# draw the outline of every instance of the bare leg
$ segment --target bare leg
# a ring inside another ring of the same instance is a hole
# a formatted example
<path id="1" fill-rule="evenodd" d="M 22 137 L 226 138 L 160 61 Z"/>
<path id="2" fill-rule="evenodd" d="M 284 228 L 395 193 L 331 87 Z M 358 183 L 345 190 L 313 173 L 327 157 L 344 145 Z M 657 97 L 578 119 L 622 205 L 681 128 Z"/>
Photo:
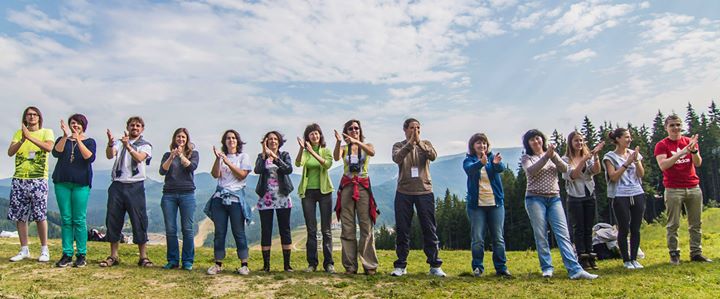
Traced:
<path id="1" fill-rule="evenodd" d="M 111 246 L 111 251 L 110 256 L 116 258 L 120 257 L 119 256 L 118 252 L 119 248 L 119 242 L 114 242 L 110 244 Z"/>
<path id="2" fill-rule="evenodd" d="M 147 258 L 147 253 L 146 251 L 147 247 L 146 243 L 142 243 L 144 244 L 138 244 L 140 259 Z"/>
<path id="3" fill-rule="evenodd" d="M 21 246 L 28 246 L 28 226 L 26 222 L 18 221 L 17 220 L 16 225 L 16 226 L 18 230 L 19 240 L 20 240 Z"/>
<path id="4" fill-rule="evenodd" d="M 40 240 L 42 246 L 47 246 L 48 232 L 48 225 L 46 220 L 42 220 L 44 221 L 40 221 L 36 222 L 37 226 L 38 236 Z M 27 239 L 27 235 L 26 233 L 26 237 Z"/>

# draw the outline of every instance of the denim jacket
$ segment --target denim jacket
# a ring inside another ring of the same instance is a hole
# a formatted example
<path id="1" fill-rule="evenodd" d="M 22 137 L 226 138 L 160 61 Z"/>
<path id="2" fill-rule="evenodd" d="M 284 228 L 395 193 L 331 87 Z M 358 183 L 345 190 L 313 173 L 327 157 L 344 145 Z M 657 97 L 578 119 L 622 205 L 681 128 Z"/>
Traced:
<path id="1" fill-rule="evenodd" d="M 501 177 L 501 173 L 505 170 L 505 166 L 502 164 L 496 164 L 492 163 L 494 157 L 494 153 L 489 153 L 487 159 L 489 163 L 485 164 L 475 155 L 466 154 L 466 157 L 463 162 L 463 168 L 467 176 L 467 193 L 466 200 L 468 209 L 474 209 L 478 208 L 478 193 L 481 167 L 484 167 L 489 177 L 490 184 L 494 194 L 496 207 L 503 206 L 504 204 L 504 194 Z"/>

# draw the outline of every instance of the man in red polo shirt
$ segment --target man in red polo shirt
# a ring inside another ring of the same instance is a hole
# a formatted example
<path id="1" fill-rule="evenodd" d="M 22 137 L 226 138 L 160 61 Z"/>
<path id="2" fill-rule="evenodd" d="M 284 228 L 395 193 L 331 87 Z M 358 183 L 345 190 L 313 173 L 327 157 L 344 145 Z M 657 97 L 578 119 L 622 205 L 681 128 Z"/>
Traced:
<path id="1" fill-rule="evenodd" d="M 702 192 L 699 186 L 699 179 L 694 168 L 701 166 L 702 162 L 698 145 L 698 134 L 689 138 L 682 135 L 682 120 L 674 114 L 665 118 L 665 126 L 668 136 L 656 144 L 654 154 L 664 177 L 663 182 L 665 189 L 664 197 L 668 216 L 667 228 L 667 244 L 669 251 L 671 264 L 676 265 L 680 264 L 680 254 L 678 242 L 678 229 L 681 216 L 681 209 L 684 204 L 687 214 L 690 238 L 690 261 L 711 262 L 711 260 L 702 255 L 702 246 L 701 217 L 703 201 Z"/>

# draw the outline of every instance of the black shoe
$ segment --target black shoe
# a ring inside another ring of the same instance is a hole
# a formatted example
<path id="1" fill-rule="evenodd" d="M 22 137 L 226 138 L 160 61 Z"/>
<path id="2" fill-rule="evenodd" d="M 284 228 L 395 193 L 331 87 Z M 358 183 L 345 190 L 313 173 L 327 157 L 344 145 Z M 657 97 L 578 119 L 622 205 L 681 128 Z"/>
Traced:
<path id="1" fill-rule="evenodd" d="M 285 249 L 283 249 L 283 255 L 284 271 L 287 272 L 293 272 L 293 268 L 291 267 L 290 262 L 291 250 Z"/>
<path id="2" fill-rule="evenodd" d="M 57 262 L 55 264 L 56 267 L 63 268 L 68 267 L 72 262 L 72 256 L 70 255 L 63 254 L 60 260 Z"/>
<path id="3" fill-rule="evenodd" d="M 87 264 L 86 259 L 86 255 L 82 254 L 78 254 L 75 261 L 73 264 L 73 267 L 80 268 L 85 267 Z"/>
<path id="4" fill-rule="evenodd" d="M 267 273 L 270 272 L 270 258 L 271 254 L 270 250 L 264 250 L 262 251 L 263 263 L 263 271 Z"/>
<path id="5" fill-rule="evenodd" d="M 502 277 L 505 278 L 513 278 L 512 274 L 507 270 L 503 270 L 505 271 L 500 271 L 496 272 L 496 276 Z"/>
<path id="6" fill-rule="evenodd" d="M 596 263 L 597 257 L 595 253 L 590 253 L 590 256 L 588 260 L 589 264 L 591 268 L 591 269 L 595 270 L 599 270 L 599 268 Z"/>
<path id="7" fill-rule="evenodd" d="M 673 265 L 679 265 L 680 263 L 680 252 L 678 251 L 671 251 L 669 252 L 670 258 L 670 264 Z"/>
<path id="8" fill-rule="evenodd" d="M 706 263 L 712 262 L 712 260 L 706 257 L 701 254 L 699 254 L 691 257 L 691 261 L 698 262 L 708 262 Z"/>
<path id="9" fill-rule="evenodd" d="M 592 269 L 592 268 L 589 261 L 590 257 L 590 255 L 588 254 L 580 254 L 578 257 L 579 262 L 583 270 L 588 270 Z"/>

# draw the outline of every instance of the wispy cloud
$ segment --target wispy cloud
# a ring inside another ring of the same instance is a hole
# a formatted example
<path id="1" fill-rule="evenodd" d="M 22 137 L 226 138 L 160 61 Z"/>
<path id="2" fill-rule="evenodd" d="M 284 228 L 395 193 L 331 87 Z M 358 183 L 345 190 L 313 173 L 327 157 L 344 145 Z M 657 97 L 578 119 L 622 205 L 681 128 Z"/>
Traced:
<path id="1" fill-rule="evenodd" d="M 562 42 L 563 47 L 586 41 L 591 39 L 606 29 L 616 27 L 622 21 L 621 17 L 625 16 L 639 8 L 646 8 L 650 5 L 646 2 L 638 4 L 607 4 L 603 1 L 583 1 L 583 2 L 572 4 L 569 9 L 551 24 L 544 27 L 543 30 L 546 34 L 557 34 L 569 37 Z"/>
<path id="2" fill-rule="evenodd" d="M 89 42 L 91 37 L 89 33 L 83 31 L 72 23 L 74 21 L 80 21 L 83 19 L 76 14 L 70 19 L 55 19 L 51 18 L 45 13 L 34 6 L 28 4 L 23 11 L 10 10 L 8 14 L 8 20 L 26 28 L 38 32 L 49 32 L 68 36 L 84 42 Z"/>
<path id="3" fill-rule="evenodd" d="M 567 60 L 573 62 L 579 62 L 586 61 L 597 56 L 596 52 L 590 49 L 585 49 L 578 52 L 569 55 L 564 58 Z"/>
<path id="4" fill-rule="evenodd" d="M 423 86 L 410 86 L 412 87 L 404 88 L 392 88 L 388 89 L 388 93 L 392 96 L 398 98 L 406 98 L 414 96 L 421 92 L 425 89 Z"/>

